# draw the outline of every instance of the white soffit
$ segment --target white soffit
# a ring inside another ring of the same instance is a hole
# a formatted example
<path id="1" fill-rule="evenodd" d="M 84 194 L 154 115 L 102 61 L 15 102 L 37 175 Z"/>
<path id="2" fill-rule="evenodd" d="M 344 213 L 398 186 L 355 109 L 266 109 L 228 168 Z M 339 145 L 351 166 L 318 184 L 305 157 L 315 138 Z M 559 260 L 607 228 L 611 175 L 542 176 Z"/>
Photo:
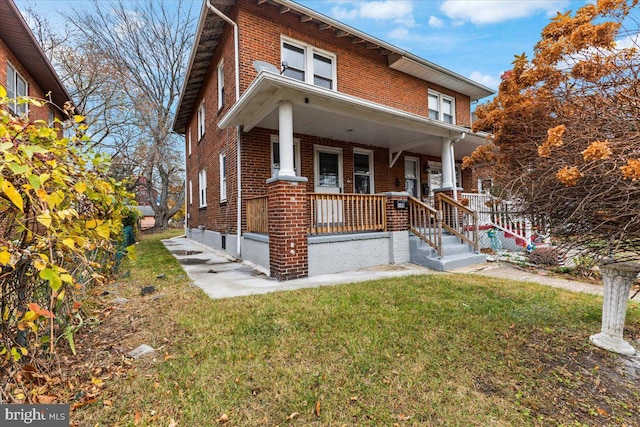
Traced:
<path id="1" fill-rule="evenodd" d="M 396 55 L 390 55 L 388 58 L 388 65 L 391 68 L 424 80 L 466 95 L 470 96 L 471 100 L 475 101 L 495 93 L 488 88 L 483 89 L 476 83 L 471 81 L 467 82 L 459 78 L 455 78 L 448 74 L 427 66 L 404 56 Z"/>

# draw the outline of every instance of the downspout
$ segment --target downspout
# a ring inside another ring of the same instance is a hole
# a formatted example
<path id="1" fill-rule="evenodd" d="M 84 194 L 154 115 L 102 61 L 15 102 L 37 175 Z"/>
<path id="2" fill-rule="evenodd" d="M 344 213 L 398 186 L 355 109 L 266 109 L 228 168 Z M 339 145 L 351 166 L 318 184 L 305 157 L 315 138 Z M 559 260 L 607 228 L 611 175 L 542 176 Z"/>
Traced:
<path id="1" fill-rule="evenodd" d="M 241 173 L 241 126 L 236 126 L 237 138 L 237 164 L 236 168 L 237 174 L 237 257 L 241 258 L 241 242 L 242 198 Z M 233 27 L 234 31 L 234 41 L 235 91 L 236 93 L 235 102 L 238 102 L 240 95 L 240 83 L 239 60 L 239 30 L 237 24 L 209 2 L 211 0 L 207 0 L 206 5 L 211 11 Z"/>
<path id="2" fill-rule="evenodd" d="M 455 165 L 454 144 L 458 142 L 466 137 L 466 132 L 462 132 L 462 134 L 456 139 L 452 141 L 450 146 L 452 163 L 452 170 L 453 192 L 454 200 L 458 201 L 457 190 L 457 175 Z"/>

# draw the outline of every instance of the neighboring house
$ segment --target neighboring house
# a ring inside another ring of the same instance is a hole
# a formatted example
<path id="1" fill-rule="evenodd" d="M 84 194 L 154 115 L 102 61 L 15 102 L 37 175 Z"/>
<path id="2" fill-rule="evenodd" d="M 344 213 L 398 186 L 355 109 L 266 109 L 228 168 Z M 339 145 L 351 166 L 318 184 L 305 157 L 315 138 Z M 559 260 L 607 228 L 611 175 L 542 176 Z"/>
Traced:
<path id="1" fill-rule="evenodd" d="M 154 227 L 155 223 L 155 213 L 152 207 L 147 205 L 138 205 L 134 207 L 141 213 L 140 226 L 140 230 L 145 230 Z"/>
<path id="2" fill-rule="evenodd" d="M 49 125 L 53 123 L 54 118 L 64 119 L 62 108 L 65 102 L 71 99 L 48 59 L 26 23 L 17 7 L 12 0 L 0 0 L 0 84 L 7 90 L 8 96 L 12 98 L 24 96 L 48 100 L 52 102 L 41 107 L 25 104 L 15 104 L 10 107 L 13 113 L 20 115 L 27 114 L 31 120 L 45 120 Z"/>
<path id="3" fill-rule="evenodd" d="M 469 214 L 457 204 L 429 207 L 435 194 L 444 193 L 457 200 L 460 191 L 478 187 L 468 171 L 460 171 L 461 159 L 486 141 L 487 134 L 471 132 L 471 103 L 494 93 L 480 84 L 289 0 L 219 0 L 203 5 L 193 49 L 173 129 L 186 136 L 187 236 L 265 268 L 272 276 L 282 280 L 390 263 L 419 262 L 424 252 L 441 263 L 434 268 L 445 269 L 457 264 L 442 264 L 443 259 L 463 258 L 448 252 L 438 226 L 441 217 L 463 225 L 456 229 L 464 234 L 478 228 L 461 221 Z M 472 262 L 479 261 L 477 245 L 464 256 Z M 429 245 L 427 252 L 421 249 L 422 240 Z"/>

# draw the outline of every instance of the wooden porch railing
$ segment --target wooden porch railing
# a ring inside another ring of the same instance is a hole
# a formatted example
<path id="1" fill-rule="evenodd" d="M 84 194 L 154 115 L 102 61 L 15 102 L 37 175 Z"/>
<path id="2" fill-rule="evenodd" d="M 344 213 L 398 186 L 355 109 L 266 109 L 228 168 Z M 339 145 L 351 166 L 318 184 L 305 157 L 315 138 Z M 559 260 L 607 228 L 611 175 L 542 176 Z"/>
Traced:
<path id="1" fill-rule="evenodd" d="M 437 195 L 438 204 L 438 208 L 441 212 L 443 220 L 443 228 L 447 230 L 472 246 L 475 252 L 480 253 L 479 229 L 478 216 L 476 212 L 466 207 L 452 198 L 441 193 Z"/>
<path id="2" fill-rule="evenodd" d="M 409 213 L 410 231 L 432 247 L 436 249 L 438 257 L 442 257 L 442 213 L 416 198 L 409 196 Z"/>
<path id="3" fill-rule="evenodd" d="M 268 234 L 268 196 L 262 196 L 246 200 L 246 213 L 247 231 L 257 233 Z"/>
<path id="4" fill-rule="evenodd" d="M 309 193 L 308 197 L 310 210 L 309 234 L 320 234 L 377 231 L 386 231 L 386 196 L 380 195 L 350 194 L 331 194 Z"/>

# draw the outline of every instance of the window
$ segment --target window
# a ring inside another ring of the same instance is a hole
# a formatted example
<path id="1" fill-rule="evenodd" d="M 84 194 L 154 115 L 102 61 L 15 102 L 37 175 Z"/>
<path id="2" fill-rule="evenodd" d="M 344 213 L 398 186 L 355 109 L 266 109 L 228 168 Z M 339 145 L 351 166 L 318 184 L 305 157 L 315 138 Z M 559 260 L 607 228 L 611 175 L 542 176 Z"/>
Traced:
<path id="1" fill-rule="evenodd" d="M 192 137 L 191 128 L 189 128 L 187 138 L 188 154 L 190 157 L 192 150 Z"/>
<path id="2" fill-rule="evenodd" d="M 226 158 L 226 154 L 220 154 L 220 201 L 226 201 L 227 197 L 227 171 Z"/>
<path id="3" fill-rule="evenodd" d="M 224 88 L 225 84 L 224 77 L 224 63 L 222 59 L 217 67 L 217 72 L 218 94 L 218 108 L 219 110 L 223 108 L 225 101 L 225 93 Z"/>
<path id="4" fill-rule="evenodd" d="M 48 112 L 48 125 L 49 127 L 53 127 L 55 124 L 55 113 L 52 111 L 54 110 L 49 109 Z"/>
<path id="5" fill-rule="evenodd" d="M 192 205 L 193 203 L 193 187 L 192 182 L 193 181 L 189 180 L 189 205 Z"/>
<path id="6" fill-rule="evenodd" d="M 429 119 L 437 120 L 452 124 L 455 124 L 455 107 L 454 98 L 435 92 L 430 91 L 428 97 Z"/>
<path id="7" fill-rule="evenodd" d="M 207 205 L 206 195 L 207 181 L 206 170 L 202 169 L 199 173 L 199 207 L 206 207 Z"/>
<path id="8" fill-rule="evenodd" d="M 478 193 L 483 193 L 490 194 L 490 192 L 493 186 L 493 179 L 491 178 L 480 178 L 482 179 L 478 179 Z"/>
<path id="9" fill-rule="evenodd" d="M 374 184 L 373 175 L 373 152 L 361 150 L 354 150 L 354 192 L 360 194 L 374 194 L 373 182 Z"/>
<path id="10" fill-rule="evenodd" d="M 272 178 L 278 175 L 280 168 L 280 160 L 279 143 L 277 135 L 272 135 L 271 140 Z M 299 155 L 300 157 L 299 148 L 299 139 L 294 138 L 294 168 L 296 176 L 300 176 L 300 172 L 299 167 L 300 162 Z"/>
<path id="11" fill-rule="evenodd" d="M 336 64 L 335 55 L 320 50 L 305 44 L 289 40 L 282 40 L 282 61 L 286 66 L 283 75 L 311 84 L 333 90 L 336 90 Z"/>
<path id="12" fill-rule="evenodd" d="M 205 133 L 205 111 L 204 100 L 199 107 L 197 113 L 197 121 L 198 141 L 200 141 L 201 140 Z"/>
<path id="13" fill-rule="evenodd" d="M 16 70 L 11 64 L 7 64 L 7 97 L 12 98 L 24 97 L 28 96 L 28 85 L 26 81 Z M 11 109 L 14 114 L 19 115 L 26 115 L 28 112 L 28 104 L 24 103 L 22 104 L 14 102 Z"/>

